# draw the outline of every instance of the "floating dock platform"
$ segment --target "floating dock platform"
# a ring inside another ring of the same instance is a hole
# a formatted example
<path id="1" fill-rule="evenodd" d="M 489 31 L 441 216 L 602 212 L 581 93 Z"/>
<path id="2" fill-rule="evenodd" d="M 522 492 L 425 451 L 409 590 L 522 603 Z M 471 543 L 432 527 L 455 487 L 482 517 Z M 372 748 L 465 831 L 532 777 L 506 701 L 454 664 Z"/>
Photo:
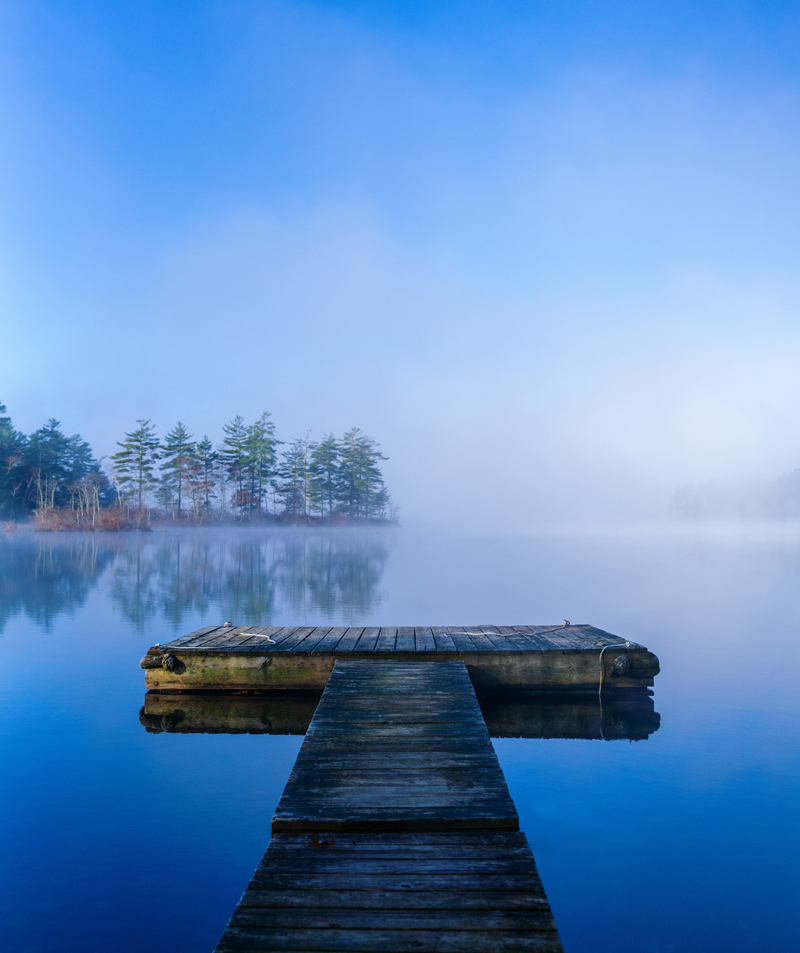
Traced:
<path id="1" fill-rule="evenodd" d="M 228 691 L 265 690 L 323 691 L 336 659 L 388 659 L 400 661 L 463 661 L 477 691 L 596 692 L 602 680 L 605 692 L 647 690 L 659 670 L 658 658 L 641 645 L 627 641 L 589 625 L 566 625 L 558 626 L 521 625 L 517 626 L 413 627 L 253 627 L 227 626 L 207 627 L 162 645 L 153 646 L 142 660 L 146 689 Z"/>

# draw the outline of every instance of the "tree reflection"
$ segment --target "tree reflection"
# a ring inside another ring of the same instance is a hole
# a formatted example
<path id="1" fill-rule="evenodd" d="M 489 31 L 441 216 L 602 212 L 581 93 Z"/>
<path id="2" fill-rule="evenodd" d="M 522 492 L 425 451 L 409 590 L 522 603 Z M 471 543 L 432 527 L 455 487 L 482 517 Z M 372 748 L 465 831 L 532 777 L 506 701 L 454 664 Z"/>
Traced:
<path id="1" fill-rule="evenodd" d="M 332 530 L 315 532 L 304 530 L 274 531 L 267 535 L 247 531 L 171 534 L 162 540 L 147 538 L 137 547 L 120 551 L 113 567 L 110 595 L 124 617 L 138 627 L 159 616 L 177 628 L 189 614 L 232 620 L 240 624 L 271 624 L 279 614 L 291 610 L 292 618 L 306 621 L 312 614 L 351 623 L 374 609 L 380 601 L 379 585 L 388 555 L 386 535 L 367 531 Z"/>
<path id="2" fill-rule="evenodd" d="M 26 533 L 0 535 L 0 633 L 9 621 L 20 615 L 49 630 L 57 616 L 66 613 L 73 613 L 85 604 L 88 596 L 113 561 L 114 554 L 98 542 L 97 538 L 89 534 L 74 534 L 64 538 L 47 537 Z"/>
<path id="3" fill-rule="evenodd" d="M 7 620 L 22 612 L 38 624 L 49 626 L 57 615 L 82 607 L 91 589 L 102 581 L 121 616 L 139 630 L 156 621 L 165 621 L 176 628 L 198 616 L 216 621 L 230 620 L 243 624 L 269 624 L 282 615 L 300 623 L 315 617 L 353 624 L 375 609 L 380 601 L 380 582 L 388 555 L 387 531 L 338 529 L 312 530 L 193 530 L 146 534 L 42 536 L 29 533 L 0 538 L 0 632 Z"/>

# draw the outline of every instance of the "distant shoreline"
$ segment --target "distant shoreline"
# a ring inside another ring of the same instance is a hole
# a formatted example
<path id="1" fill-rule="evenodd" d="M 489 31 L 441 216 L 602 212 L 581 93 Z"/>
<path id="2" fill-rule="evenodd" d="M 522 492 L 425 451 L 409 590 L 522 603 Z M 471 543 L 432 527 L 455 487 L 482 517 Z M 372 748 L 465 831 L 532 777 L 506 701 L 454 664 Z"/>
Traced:
<path id="1" fill-rule="evenodd" d="M 127 532 L 149 532 L 166 529 L 239 528 L 263 529 L 268 528 L 299 528 L 304 529 L 370 527 L 396 527 L 400 525 L 399 520 L 384 518 L 353 518 L 345 516 L 323 517 L 308 517 L 304 519 L 294 519 L 282 516 L 265 516 L 249 519 L 205 519 L 187 518 L 179 520 L 159 515 L 142 516 L 122 513 L 113 507 L 117 512 L 100 511 L 93 520 L 89 518 L 81 518 L 72 510 L 58 510 L 24 521 L 6 521 L 0 524 L 5 533 L 28 532 L 58 533 L 63 532 L 104 533 Z"/>

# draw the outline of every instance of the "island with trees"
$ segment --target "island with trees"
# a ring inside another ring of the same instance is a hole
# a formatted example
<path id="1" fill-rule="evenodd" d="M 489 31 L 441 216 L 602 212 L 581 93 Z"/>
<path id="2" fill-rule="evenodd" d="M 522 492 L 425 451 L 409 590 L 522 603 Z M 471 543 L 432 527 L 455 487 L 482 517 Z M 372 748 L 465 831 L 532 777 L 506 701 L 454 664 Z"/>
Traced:
<path id="1" fill-rule="evenodd" d="M 315 442 L 307 433 L 286 442 L 279 440 L 269 412 L 248 424 L 240 415 L 222 427 L 223 439 L 216 447 L 206 434 L 199 440 L 180 421 L 161 438 L 151 420 L 142 419 L 117 442 L 118 450 L 107 458 L 96 458 L 89 444 L 78 435 L 66 436 L 55 418 L 29 436 L 15 429 L 4 405 L 0 404 L 0 518 L 12 524 L 31 522 L 39 529 L 143 529 L 155 524 L 268 523 L 323 525 L 396 522 L 397 514 L 384 483 L 380 462 L 386 459 L 375 440 L 355 427 L 339 437 L 329 434 Z"/>

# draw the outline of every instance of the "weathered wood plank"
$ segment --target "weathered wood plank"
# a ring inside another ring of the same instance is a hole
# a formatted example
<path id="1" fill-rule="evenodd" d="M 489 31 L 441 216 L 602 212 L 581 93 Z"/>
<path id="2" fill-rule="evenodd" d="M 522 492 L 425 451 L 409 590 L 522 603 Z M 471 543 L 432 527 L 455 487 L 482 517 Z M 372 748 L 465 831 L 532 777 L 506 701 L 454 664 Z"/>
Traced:
<path id="1" fill-rule="evenodd" d="M 185 645 L 193 640 L 212 633 L 222 626 L 206 626 L 187 635 L 171 641 L 168 645 L 173 646 Z"/>
<path id="2" fill-rule="evenodd" d="M 391 652 L 395 650 L 397 631 L 397 627 L 381 627 L 380 634 L 374 647 L 374 651 L 379 652 Z"/>
<path id="3" fill-rule="evenodd" d="M 524 933 L 511 932 L 441 931 L 338 930 L 332 925 L 330 929 L 322 930 L 230 928 L 218 948 L 220 952 L 234 950 L 281 951 L 285 950 L 310 951 L 317 953 L 362 953 L 380 951 L 388 953 L 419 953 L 434 950 L 438 953 L 454 953 L 459 950 L 475 953 L 518 953 L 522 951 L 535 951 L 543 953 L 562 949 L 555 934 L 544 935 L 539 931 Z"/>
<path id="4" fill-rule="evenodd" d="M 337 654 L 350 652 L 354 651 L 357 644 L 361 636 L 364 631 L 364 627 L 352 627 L 347 629 L 341 640 L 338 643 L 336 647 Z"/>
<path id="5" fill-rule="evenodd" d="M 311 651 L 318 654 L 335 652 L 341 640 L 347 631 L 347 627 L 334 627 L 329 629 L 323 637 L 314 643 L 313 647 L 301 642 L 302 650 Z"/>
<path id="6" fill-rule="evenodd" d="M 334 918 L 339 929 L 346 930 L 439 930 L 462 931 L 539 931 L 551 929 L 551 916 L 549 910 L 510 911 L 504 910 L 486 910 L 476 913 L 460 910 L 380 910 L 376 909 L 344 911 L 339 909 L 332 918 L 332 912 L 326 908 L 298 910 L 277 908 L 252 908 L 243 906 L 238 908 L 231 921 L 231 928 L 256 927 L 275 929 L 329 929 Z"/>
<path id="7" fill-rule="evenodd" d="M 487 889 L 451 891 L 436 890 L 436 878 L 432 878 L 426 889 L 415 891 L 411 898 L 407 889 L 398 890 L 354 889 L 265 889 L 248 888 L 241 901 L 242 906 L 253 908 L 260 907 L 298 908 L 305 910 L 321 907 L 331 910 L 339 908 L 374 909 L 381 910 L 408 909 L 411 899 L 415 910 L 513 910 L 542 909 L 547 903 L 543 891 L 518 889 L 492 891 Z"/>
<path id="8" fill-rule="evenodd" d="M 413 627 L 398 627 L 395 645 L 395 650 L 399 652 L 416 652 L 416 647 L 415 636 Z"/>
<path id="9" fill-rule="evenodd" d="M 281 639 L 277 645 L 270 647 L 270 651 L 277 652 L 285 652 L 290 650 L 296 645 L 300 643 L 312 633 L 317 631 L 316 627 L 296 627 L 293 632 Z"/>
<path id="10" fill-rule="evenodd" d="M 376 643 L 380 634 L 380 627 L 365 627 L 356 647 L 356 651 L 363 652 L 369 652 L 373 651 Z"/>
<path id="11" fill-rule="evenodd" d="M 457 651 L 468 651 L 473 652 L 477 650 L 475 645 L 470 636 L 466 634 L 464 627 L 452 627 L 450 626 L 445 628 Z"/>
<path id="12" fill-rule="evenodd" d="M 431 631 L 434 638 L 437 650 L 441 652 L 457 652 L 456 645 L 448 633 L 447 627 L 441 626 L 433 626 Z"/>
<path id="13" fill-rule="evenodd" d="M 415 627 L 415 647 L 417 652 L 436 652 L 436 643 L 432 631 L 430 627 Z"/>
<path id="14" fill-rule="evenodd" d="M 270 647 L 277 644 L 294 631 L 298 627 L 284 627 L 272 626 L 270 627 L 251 627 L 246 635 L 239 644 L 241 648 L 248 647 Z"/>

